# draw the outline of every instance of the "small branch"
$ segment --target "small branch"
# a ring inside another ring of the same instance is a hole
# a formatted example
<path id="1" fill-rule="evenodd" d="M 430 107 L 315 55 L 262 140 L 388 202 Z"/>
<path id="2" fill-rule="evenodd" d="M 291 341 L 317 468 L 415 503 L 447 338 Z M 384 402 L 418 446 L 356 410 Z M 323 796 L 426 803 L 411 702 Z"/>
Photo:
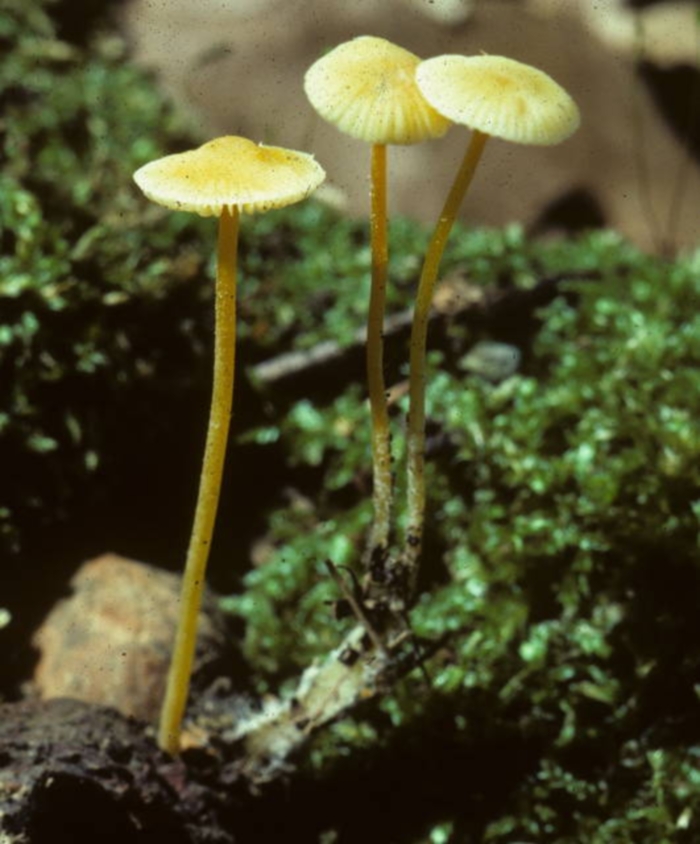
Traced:
<path id="1" fill-rule="evenodd" d="M 513 310 L 523 317 L 552 300 L 557 294 L 561 282 L 572 280 L 595 280 L 601 276 L 596 272 L 575 272 L 546 277 L 529 290 L 517 289 L 499 290 L 477 286 L 469 283 L 463 274 L 455 273 L 444 279 L 436 289 L 429 318 L 430 328 L 444 334 L 453 322 L 472 319 L 487 323 Z M 357 379 L 361 377 L 362 358 L 364 354 L 365 327 L 356 332 L 350 345 L 343 346 L 332 340 L 321 342 L 309 349 L 287 352 L 255 365 L 248 370 L 251 379 L 263 389 L 284 388 L 291 394 L 301 395 L 309 384 L 317 389 L 321 372 L 329 380 L 335 393 L 348 379 L 338 379 L 337 373 L 351 361 L 357 365 Z M 414 310 L 409 308 L 386 317 L 384 325 L 386 368 L 391 369 L 392 350 L 408 339 Z"/>
<path id="2" fill-rule="evenodd" d="M 379 653 L 384 657 L 388 657 L 388 653 L 382 640 L 369 620 L 360 602 L 349 588 L 339 573 L 337 568 L 330 560 L 326 560 L 326 567 L 340 590 L 343 596 L 350 606 L 357 619 L 365 628 L 372 642 Z"/>
<path id="3" fill-rule="evenodd" d="M 363 353 L 366 339 L 366 327 L 356 330 L 351 344 L 343 346 L 334 341 L 324 341 L 307 350 L 287 352 L 251 367 L 249 371 L 254 382 L 265 387 L 272 387 L 314 370 L 333 365 L 350 355 Z M 442 320 L 468 311 L 482 308 L 487 299 L 487 290 L 468 284 L 461 275 L 455 274 L 443 281 L 434 298 L 430 321 Z M 383 332 L 385 343 L 402 336 L 408 336 L 413 316 L 412 307 L 385 317 Z"/>
<path id="4" fill-rule="evenodd" d="M 319 343 L 309 349 L 287 352 L 256 365 L 249 370 L 254 382 L 269 387 L 313 369 L 329 366 L 340 360 L 353 351 L 364 349 L 366 329 L 363 327 L 355 332 L 352 343 L 347 346 L 343 346 L 332 340 Z M 384 338 L 391 337 L 409 329 L 413 311 L 407 309 L 386 318 L 384 325 Z"/>

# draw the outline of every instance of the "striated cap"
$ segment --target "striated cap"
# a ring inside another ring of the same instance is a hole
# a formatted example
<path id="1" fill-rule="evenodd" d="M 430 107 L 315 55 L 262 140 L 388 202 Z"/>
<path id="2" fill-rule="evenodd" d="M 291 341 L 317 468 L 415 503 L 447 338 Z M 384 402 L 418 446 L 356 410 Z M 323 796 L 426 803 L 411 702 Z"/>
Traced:
<path id="1" fill-rule="evenodd" d="M 194 150 L 168 156 L 146 164 L 134 173 L 134 180 L 149 199 L 168 208 L 192 212 L 205 216 L 219 216 L 225 207 L 237 206 L 246 213 L 255 213 L 292 204 L 307 197 L 325 178 L 325 171 L 309 154 L 272 146 L 265 146 L 237 136 L 224 136 L 211 141 Z"/>
<path id="2" fill-rule="evenodd" d="M 310 103 L 323 118 L 351 136 L 370 143 L 407 145 L 442 136 L 450 126 L 450 122 L 436 111 L 424 98 L 415 82 L 415 71 L 421 60 L 408 51 L 384 39 L 371 36 L 361 36 L 338 46 L 313 64 L 305 75 L 304 88 Z"/>
<path id="3" fill-rule="evenodd" d="M 425 97 L 437 110 L 454 122 L 463 124 L 489 135 L 518 143 L 540 145 L 554 145 L 564 140 L 578 128 L 580 121 L 579 110 L 570 95 L 543 71 L 508 58 L 488 55 L 468 57 L 457 55 L 445 55 L 426 60 L 419 65 L 416 75 L 418 86 Z"/>

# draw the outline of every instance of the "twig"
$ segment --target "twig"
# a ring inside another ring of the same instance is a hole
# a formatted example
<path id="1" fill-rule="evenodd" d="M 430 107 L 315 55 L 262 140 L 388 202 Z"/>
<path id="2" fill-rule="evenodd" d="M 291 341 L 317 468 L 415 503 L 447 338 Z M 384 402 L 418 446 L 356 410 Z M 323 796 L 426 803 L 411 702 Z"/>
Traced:
<path id="1" fill-rule="evenodd" d="M 388 657 L 388 653 L 382 640 L 367 616 L 361 604 L 340 575 L 337 567 L 330 560 L 326 560 L 325 564 L 333 579 L 351 608 L 358 621 L 364 626 L 375 647 L 384 657 Z"/>
<path id="2" fill-rule="evenodd" d="M 363 326 L 354 333 L 352 342 L 345 347 L 332 340 L 321 342 L 309 349 L 287 352 L 251 367 L 249 372 L 253 380 L 262 386 L 271 387 L 314 369 L 332 365 L 349 355 L 361 351 L 364 347 L 366 330 Z M 460 273 L 444 279 L 435 297 L 431 321 L 439 320 L 482 307 L 487 299 L 486 289 L 468 284 Z M 387 341 L 409 332 L 413 314 L 412 307 L 388 316 L 384 323 L 384 337 Z"/>
<path id="3" fill-rule="evenodd" d="M 467 282 L 462 274 L 456 273 L 446 278 L 436 290 L 429 319 L 431 326 L 445 330 L 452 322 L 473 317 L 486 323 L 511 307 L 523 315 L 535 308 L 540 307 L 556 296 L 560 283 L 570 280 L 593 280 L 600 277 L 600 273 L 579 271 L 544 277 L 532 289 L 519 289 L 497 290 L 475 286 Z M 287 387 L 290 393 L 301 392 L 301 381 L 315 383 L 319 372 L 343 365 L 356 356 L 359 370 L 365 342 L 365 328 L 355 332 L 351 345 L 343 346 L 334 341 L 324 341 L 309 349 L 287 352 L 255 365 L 248 370 L 251 379 L 262 388 Z M 408 338 L 413 314 L 412 307 L 391 315 L 386 319 L 384 332 L 387 348 Z"/>

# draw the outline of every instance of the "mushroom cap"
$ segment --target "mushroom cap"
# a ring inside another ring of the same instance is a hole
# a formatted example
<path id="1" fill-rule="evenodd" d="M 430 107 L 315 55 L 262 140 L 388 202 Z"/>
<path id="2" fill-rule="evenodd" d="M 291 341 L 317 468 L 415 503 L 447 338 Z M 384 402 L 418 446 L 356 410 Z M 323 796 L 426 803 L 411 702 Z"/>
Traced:
<path id="1" fill-rule="evenodd" d="M 420 93 L 415 81 L 415 71 L 421 59 L 408 51 L 384 39 L 371 36 L 361 36 L 338 46 L 314 63 L 306 73 L 304 83 L 305 92 L 312 105 L 321 116 L 342 131 L 358 139 L 375 144 L 392 144 L 407 145 L 442 136 L 450 126 L 449 121 L 435 110 Z"/>
<path id="2" fill-rule="evenodd" d="M 483 133 L 518 143 L 540 145 L 554 145 L 564 140 L 578 128 L 580 121 L 579 111 L 574 101 L 564 89 L 543 71 L 509 58 L 486 55 L 467 57 L 459 55 L 446 55 L 428 59 L 420 64 L 416 73 L 417 83 L 425 98 L 441 113 L 454 122 L 464 124 Z"/>
<path id="3" fill-rule="evenodd" d="M 205 216 L 219 216 L 226 206 L 231 209 L 235 206 L 247 213 L 255 213 L 292 204 L 307 197 L 325 178 L 325 171 L 309 154 L 272 146 L 265 146 L 237 136 L 223 136 L 210 141 L 196 149 L 167 156 L 144 165 L 134 173 L 133 179 L 149 199 L 168 208 L 193 212 Z"/>

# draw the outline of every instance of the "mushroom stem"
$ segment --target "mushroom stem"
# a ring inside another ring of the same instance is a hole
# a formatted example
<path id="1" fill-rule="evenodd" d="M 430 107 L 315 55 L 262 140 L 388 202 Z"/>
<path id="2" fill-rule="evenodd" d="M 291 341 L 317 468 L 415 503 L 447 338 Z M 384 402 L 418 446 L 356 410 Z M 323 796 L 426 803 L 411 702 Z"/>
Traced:
<path id="1" fill-rule="evenodd" d="M 373 500 L 374 514 L 368 549 L 371 577 L 381 579 L 381 571 L 372 571 L 372 563 L 381 568 L 388 549 L 392 500 L 391 444 L 383 366 L 383 334 L 388 262 L 387 229 L 387 153 L 385 144 L 373 144 L 371 158 L 371 289 L 367 328 L 366 363 L 371 416 L 373 471 Z"/>
<path id="2" fill-rule="evenodd" d="M 438 275 L 439 266 L 446 243 L 464 196 L 470 184 L 489 135 L 474 130 L 462 163 L 450 190 L 427 250 L 420 278 L 413 320 L 410 350 L 409 405 L 407 440 L 407 497 L 408 525 L 402 562 L 405 567 L 405 582 L 408 595 L 413 591 L 417 574 L 417 566 L 422 544 L 425 502 L 424 457 L 425 445 L 425 370 L 427 329 L 433 294 Z"/>
<path id="3" fill-rule="evenodd" d="M 173 755 L 179 751 L 181 723 L 186 706 L 195 651 L 198 617 L 205 580 L 205 573 L 218 505 L 231 413 L 234 382 L 236 321 L 236 270 L 239 212 L 236 205 L 223 208 L 219 221 L 217 274 L 216 283 L 214 371 L 212 399 L 199 489 L 181 593 L 180 613 L 158 732 L 158 745 Z"/>

